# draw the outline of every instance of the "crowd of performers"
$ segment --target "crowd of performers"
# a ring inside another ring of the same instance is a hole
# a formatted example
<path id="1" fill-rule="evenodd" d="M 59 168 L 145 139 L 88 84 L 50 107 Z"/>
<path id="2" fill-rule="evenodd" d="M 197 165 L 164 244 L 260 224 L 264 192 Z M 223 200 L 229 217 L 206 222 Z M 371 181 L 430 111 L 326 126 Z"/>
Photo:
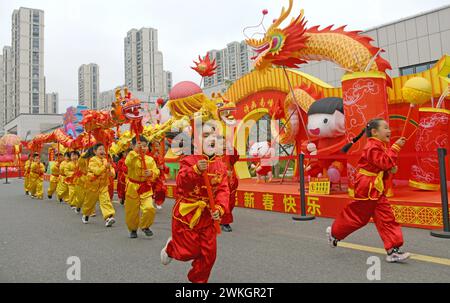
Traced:
<path id="1" fill-rule="evenodd" d="M 93 215 L 98 201 L 106 227 L 110 227 L 116 222 L 115 211 L 112 201 L 114 179 L 117 175 L 117 192 L 119 199 L 125 210 L 125 222 L 128 228 L 130 238 L 137 238 L 139 229 L 148 237 L 154 236 L 151 229 L 157 209 L 161 207 L 166 195 L 165 178 L 167 171 L 159 142 L 147 142 L 144 136 L 132 140 L 130 149 L 124 152 L 115 165 L 102 144 L 98 144 L 84 152 L 74 151 L 56 155 L 56 163 L 51 169 L 50 185 L 46 196 L 51 200 L 55 194 L 60 203 L 68 203 L 74 211 L 81 214 L 84 225 Z M 176 179 L 176 192 L 172 215 L 172 234 L 160 254 L 162 264 L 167 265 L 174 259 L 180 261 L 192 261 L 192 267 L 188 274 L 189 281 L 197 283 L 207 283 L 216 258 L 216 240 L 218 231 L 216 226 L 220 221 L 223 231 L 230 232 L 233 220 L 232 211 L 235 203 L 238 180 L 233 165 L 239 160 L 239 156 L 232 146 L 227 145 L 223 136 L 217 132 L 213 125 L 204 122 L 201 138 L 191 138 L 190 144 L 183 144 L 183 154 L 179 161 L 180 169 Z M 389 147 L 391 133 L 387 121 L 376 119 L 369 122 L 353 143 L 366 134 L 368 141 L 358 165 L 354 201 L 349 204 L 327 230 L 328 239 L 331 246 L 335 247 L 351 233 L 364 226 L 373 218 L 386 249 L 388 262 L 402 262 L 410 256 L 400 250 L 403 240 L 400 225 L 396 222 L 386 197 L 386 182 L 390 175 L 397 172 L 397 156 L 406 141 L 403 137 Z M 25 192 L 35 199 L 44 199 L 43 185 L 45 167 L 41 162 L 39 154 L 32 154 L 25 165 Z M 211 207 L 208 189 L 212 189 L 215 207 Z"/>

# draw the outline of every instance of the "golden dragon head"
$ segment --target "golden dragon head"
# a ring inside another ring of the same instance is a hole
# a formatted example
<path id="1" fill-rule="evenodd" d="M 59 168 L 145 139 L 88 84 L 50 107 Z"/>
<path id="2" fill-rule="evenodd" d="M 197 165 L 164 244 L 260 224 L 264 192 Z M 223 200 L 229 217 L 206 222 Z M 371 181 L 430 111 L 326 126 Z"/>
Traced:
<path id="1" fill-rule="evenodd" d="M 221 121 L 222 121 L 228 126 L 232 127 L 236 125 L 237 123 L 234 114 L 236 111 L 236 104 L 233 102 L 227 99 L 219 93 L 218 94 L 214 94 L 212 95 L 212 99 L 216 101 L 217 111 L 219 117 Z"/>
<path id="2" fill-rule="evenodd" d="M 305 36 L 306 28 L 303 9 L 297 18 L 293 18 L 288 26 L 283 29 L 279 27 L 285 19 L 288 18 L 292 10 L 293 0 L 289 0 L 289 6 L 287 10 L 284 6 L 279 18 L 275 20 L 272 25 L 268 28 L 263 38 L 259 39 L 247 38 L 246 42 L 251 48 L 256 55 L 252 59 L 257 70 L 261 70 L 273 66 L 283 66 L 292 68 L 296 68 L 300 64 L 307 62 L 300 58 L 300 51 L 304 48 L 309 36 Z M 267 13 L 266 9 L 263 14 Z"/>
<path id="3" fill-rule="evenodd" d="M 141 104 L 140 100 L 136 98 L 132 98 L 131 94 L 126 86 L 123 90 L 123 96 L 122 93 L 122 89 L 118 87 L 115 91 L 115 95 L 116 99 L 112 104 L 111 116 L 113 117 L 113 120 L 117 121 L 118 124 L 122 124 L 128 121 L 133 121 L 140 120 L 144 117 L 141 111 Z"/>

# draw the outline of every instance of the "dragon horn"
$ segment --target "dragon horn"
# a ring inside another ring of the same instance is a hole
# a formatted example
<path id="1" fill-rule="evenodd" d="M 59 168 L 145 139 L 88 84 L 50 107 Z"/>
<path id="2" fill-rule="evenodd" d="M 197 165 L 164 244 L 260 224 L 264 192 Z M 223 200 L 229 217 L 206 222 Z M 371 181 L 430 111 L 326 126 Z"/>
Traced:
<path id="1" fill-rule="evenodd" d="M 115 93 L 116 101 L 119 101 L 121 98 L 121 88 L 116 88 Z"/>
<path id="2" fill-rule="evenodd" d="M 279 27 L 284 20 L 290 15 L 293 5 L 293 0 L 289 0 L 289 6 L 287 10 L 283 7 L 279 18 L 275 20 L 275 21 L 270 27 L 268 31 L 269 31 L 272 29 Z"/>

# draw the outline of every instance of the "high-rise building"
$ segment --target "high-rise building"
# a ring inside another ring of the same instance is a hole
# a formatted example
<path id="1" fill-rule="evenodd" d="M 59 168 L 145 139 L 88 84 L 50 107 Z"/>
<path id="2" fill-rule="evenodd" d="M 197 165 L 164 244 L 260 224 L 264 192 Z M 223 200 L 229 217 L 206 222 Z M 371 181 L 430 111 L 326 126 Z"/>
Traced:
<path id="1" fill-rule="evenodd" d="M 59 97 L 58 93 L 54 92 L 52 93 L 50 93 L 46 94 L 45 105 L 46 109 L 45 110 L 46 113 L 53 114 L 58 114 L 59 108 Z"/>
<path id="2" fill-rule="evenodd" d="M 166 92 L 168 85 L 165 79 L 165 73 L 163 67 L 163 56 L 162 52 L 158 50 L 158 30 L 151 28 L 142 28 L 139 30 L 133 29 L 128 32 L 127 36 L 124 40 L 125 64 L 125 85 L 130 89 L 134 91 L 144 92 L 153 96 L 163 96 L 167 94 Z"/>
<path id="3" fill-rule="evenodd" d="M 11 50 L 12 70 L 12 91 L 14 107 L 14 117 L 24 114 L 36 114 L 45 113 L 45 88 L 44 65 L 44 13 L 42 10 L 26 8 L 21 7 L 20 9 L 14 11 L 12 17 L 12 46 Z"/>
<path id="4" fill-rule="evenodd" d="M 99 109 L 99 68 L 97 64 L 92 63 L 87 65 L 84 64 L 79 67 L 78 74 L 78 79 L 79 101 L 79 105 L 87 106 L 91 109 Z"/>
<path id="5" fill-rule="evenodd" d="M 5 90 L 4 83 L 4 68 L 3 55 L 0 55 L 0 136 L 3 132 L 3 130 L 5 123 L 6 118 L 5 103 L 5 95 L 4 88 Z"/>
<path id="6" fill-rule="evenodd" d="M 11 56 L 12 50 L 10 46 L 5 46 L 3 49 L 3 82 L 4 90 L 3 97 L 2 104 L 3 102 L 4 118 L 5 116 L 4 122 L 7 123 L 13 119 L 14 119 L 15 107 L 12 88 L 13 86 L 12 60 Z"/>
<path id="7" fill-rule="evenodd" d="M 204 80 L 204 89 L 225 86 L 240 78 L 251 71 L 252 67 L 251 58 L 254 54 L 244 41 L 241 42 L 230 42 L 225 49 L 219 50 L 210 50 L 208 53 L 211 60 L 216 60 L 217 69 L 216 70 L 216 74 L 210 77 L 206 77 Z"/>
<path id="8" fill-rule="evenodd" d="M 173 86 L 173 84 L 172 73 L 169 71 L 164 71 L 164 75 L 165 91 L 165 95 L 168 95 L 170 92 Z"/>

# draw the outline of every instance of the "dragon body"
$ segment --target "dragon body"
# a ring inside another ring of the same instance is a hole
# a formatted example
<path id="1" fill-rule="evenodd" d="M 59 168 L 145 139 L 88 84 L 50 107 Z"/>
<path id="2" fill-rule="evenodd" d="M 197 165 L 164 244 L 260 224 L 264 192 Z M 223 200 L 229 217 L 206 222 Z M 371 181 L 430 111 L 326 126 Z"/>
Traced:
<path id="1" fill-rule="evenodd" d="M 293 0 L 289 0 L 289 5 L 288 9 L 283 8 L 280 16 L 268 29 L 262 39 L 247 39 L 246 42 L 252 49 L 257 56 L 253 57 L 256 70 L 262 70 L 270 67 L 277 66 L 296 68 L 309 61 L 317 61 L 326 60 L 336 63 L 348 72 L 377 71 L 384 72 L 391 67 L 389 63 L 378 55 L 384 51 L 372 45 L 373 38 L 361 35 L 361 31 L 346 31 L 344 26 L 334 29 L 332 25 L 320 30 L 318 26 L 307 28 L 307 23 L 305 19 L 303 9 L 298 17 L 292 19 L 288 26 L 284 28 L 280 28 L 281 24 L 291 13 L 293 4 Z"/>

